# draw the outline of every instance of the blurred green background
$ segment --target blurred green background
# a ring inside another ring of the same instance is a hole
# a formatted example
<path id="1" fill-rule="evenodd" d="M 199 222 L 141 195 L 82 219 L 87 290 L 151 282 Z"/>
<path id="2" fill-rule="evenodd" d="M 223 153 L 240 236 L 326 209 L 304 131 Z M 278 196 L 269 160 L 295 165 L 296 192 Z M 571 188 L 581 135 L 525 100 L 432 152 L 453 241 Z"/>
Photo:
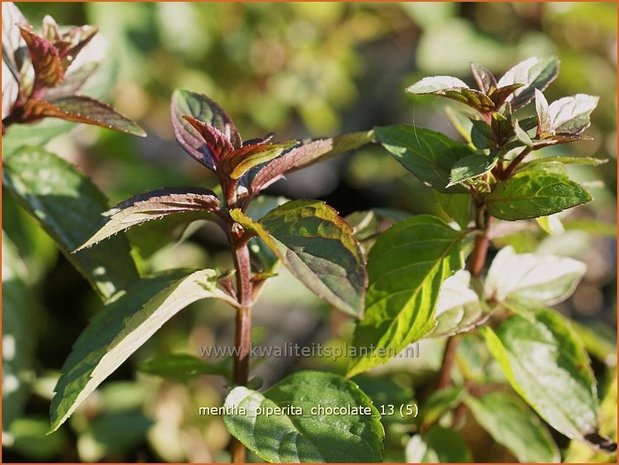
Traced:
<path id="1" fill-rule="evenodd" d="M 139 122 L 149 134 L 145 140 L 81 125 L 47 145 L 89 174 L 114 203 L 142 191 L 168 186 L 216 184 L 213 175 L 186 155 L 173 139 L 168 104 L 173 89 L 182 88 L 209 94 L 228 111 L 247 140 L 276 131 L 276 139 L 326 136 L 400 122 L 436 129 L 457 137 L 446 116 L 444 108 L 464 109 L 443 99 L 406 96 L 403 88 L 424 76 L 442 74 L 456 75 L 472 85 L 468 62 L 476 60 L 498 75 L 528 56 L 558 55 L 562 74 L 546 93 L 549 101 L 578 92 L 602 97 L 588 133 L 592 140 L 545 150 L 611 159 L 605 166 L 571 168 L 573 177 L 586 182 L 596 201 L 564 217 L 566 233 L 547 237 L 534 223 L 502 224 L 494 245 L 513 244 L 519 251 L 540 250 L 573 256 L 588 263 L 588 273 L 575 295 L 560 309 L 583 325 L 582 334 L 595 331 L 590 344 L 599 343 L 595 372 L 608 373 L 600 367 L 614 367 L 616 271 L 615 213 L 616 201 L 616 5 L 611 3 L 410 3 L 388 4 L 300 3 L 281 4 L 111 3 L 19 3 L 19 7 L 37 29 L 44 14 L 52 14 L 60 24 L 94 24 L 107 41 L 107 59 L 100 72 L 102 82 L 114 82 L 107 99 L 122 112 Z M 61 431 L 47 437 L 49 401 L 58 372 L 77 336 L 101 306 L 85 282 L 55 250 L 51 242 L 5 194 L 3 198 L 3 223 L 12 233 L 17 250 L 5 250 L 4 258 L 23 279 L 25 287 L 4 292 L 23 309 L 19 316 L 3 315 L 3 325 L 13 339 L 3 338 L 4 352 L 16 349 L 3 378 L 3 461 L 226 461 L 227 433 L 220 418 L 197 416 L 197 407 L 220 405 L 226 392 L 222 380 L 205 376 L 184 384 L 136 373 L 136 365 L 158 353 L 187 352 L 196 355 L 200 345 L 231 344 L 233 310 L 217 303 L 199 303 L 175 318 L 91 396 Z M 344 215 L 375 207 L 397 208 L 412 213 L 438 211 L 431 193 L 377 146 L 299 171 L 267 192 L 292 198 L 324 198 Z M 352 321 L 334 314 L 284 272 L 270 282 L 256 311 L 255 343 L 277 345 L 286 342 L 339 344 L 351 335 Z M 211 227 L 192 227 L 192 235 L 182 243 L 170 242 L 157 251 L 147 235 L 155 235 L 156 245 L 167 242 L 150 230 L 131 233 L 140 267 L 145 272 L 183 266 L 230 267 L 224 241 Z M 343 372 L 343 361 L 282 359 L 255 361 L 255 372 L 268 384 L 304 366 Z M 397 381 L 413 390 L 424 371 L 435 369 L 440 357 L 440 347 L 429 345 Z M 385 459 L 403 462 L 407 425 L 390 425 Z M 479 431 L 477 460 L 482 460 L 491 441 Z M 504 453 L 491 460 L 514 460 Z M 585 462 L 592 456 L 576 456 Z"/>

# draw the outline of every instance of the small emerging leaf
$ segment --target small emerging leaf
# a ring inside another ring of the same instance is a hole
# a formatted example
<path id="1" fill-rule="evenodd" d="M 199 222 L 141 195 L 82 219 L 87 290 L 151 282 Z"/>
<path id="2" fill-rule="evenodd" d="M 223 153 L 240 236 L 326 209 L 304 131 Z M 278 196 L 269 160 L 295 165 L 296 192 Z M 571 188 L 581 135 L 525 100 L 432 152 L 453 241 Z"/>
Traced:
<path id="1" fill-rule="evenodd" d="M 494 103 L 485 93 L 469 88 L 462 80 L 449 76 L 437 76 L 433 77 L 426 77 L 407 88 L 406 92 L 419 95 L 428 94 L 432 94 L 446 97 L 463 103 L 477 110 L 482 113 L 486 113 L 495 109 Z"/>
<path id="2" fill-rule="evenodd" d="M 207 213 L 219 209 L 219 201 L 216 195 L 208 189 L 192 188 L 168 188 L 141 194 L 119 204 L 103 214 L 107 219 L 104 225 L 90 238 L 76 250 L 76 252 L 89 247 L 107 238 L 132 227 L 143 223 L 179 213 L 202 212 Z"/>
<path id="3" fill-rule="evenodd" d="M 450 181 L 447 187 L 449 187 L 481 176 L 491 171 L 498 161 L 499 157 L 480 154 L 473 154 L 459 159 L 453 166 L 450 172 Z"/>
<path id="4" fill-rule="evenodd" d="M 488 69 L 481 65 L 477 63 L 472 62 L 470 65 L 471 70 L 480 91 L 489 94 L 497 88 L 497 82 L 494 76 Z"/>
<path id="5" fill-rule="evenodd" d="M 178 142 L 188 154 L 201 163 L 211 169 L 215 169 L 215 157 L 197 130 L 186 120 L 184 116 L 189 116 L 214 128 L 229 140 L 234 148 L 239 148 L 242 144 L 242 140 L 232 120 L 217 103 L 205 95 L 184 90 L 176 89 L 173 94 L 171 101 L 171 117 L 175 135 Z"/>
<path id="6" fill-rule="evenodd" d="M 599 101 L 599 97 L 581 94 L 562 98 L 551 103 L 548 109 L 548 115 L 552 129 L 553 134 L 561 134 L 578 135 L 590 126 L 590 114 L 596 107 Z"/>

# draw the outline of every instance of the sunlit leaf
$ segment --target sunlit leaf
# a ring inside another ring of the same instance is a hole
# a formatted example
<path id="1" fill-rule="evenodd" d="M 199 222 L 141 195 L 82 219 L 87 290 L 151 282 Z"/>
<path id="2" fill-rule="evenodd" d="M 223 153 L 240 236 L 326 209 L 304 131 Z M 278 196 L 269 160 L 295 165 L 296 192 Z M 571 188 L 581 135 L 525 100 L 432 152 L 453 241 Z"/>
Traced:
<path id="1" fill-rule="evenodd" d="M 532 412 L 514 395 L 504 392 L 492 392 L 477 398 L 469 396 L 465 402 L 478 423 L 499 443 L 508 448 L 521 463 L 559 462 L 560 457 L 558 449 L 550 434 L 536 415 Z"/>
<path id="2" fill-rule="evenodd" d="M 362 312 L 365 286 L 367 280 L 362 253 L 358 243 L 353 236 L 351 227 L 330 207 L 323 202 L 317 201 L 296 200 L 288 202 L 272 210 L 257 222 L 253 221 L 239 210 L 232 211 L 232 217 L 246 228 L 255 232 L 283 263 L 304 285 L 318 296 L 338 308 L 357 317 Z"/>
<path id="3" fill-rule="evenodd" d="M 310 165 L 316 162 L 360 147 L 373 141 L 373 131 L 346 134 L 333 138 L 319 139 L 307 142 L 301 141 L 293 147 L 283 152 L 280 156 L 269 162 L 263 167 L 259 169 L 251 181 L 250 191 L 257 193 L 278 180 L 286 174 Z"/>
<path id="4" fill-rule="evenodd" d="M 489 350 L 498 361 L 504 373 L 514 390 L 549 424 L 567 437 L 590 443 L 598 448 L 611 451 L 616 449 L 616 444 L 600 436 L 598 431 L 596 382 L 591 369 L 589 359 L 581 341 L 576 337 L 565 318 L 552 309 L 538 309 L 534 315 L 536 320 L 532 321 L 517 315 L 511 316 L 494 331 L 488 327 L 483 328 Z"/>
<path id="5" fill-rule="evenodd" d="M 464 463 L 473 462 L 472 457 L 466 443 L 460 434 L 451 429 L 445 428 L 439 426 L 435 426 L 424 433 L 415 435 L 411 438 L 406 446 L 406 463 Z"/>
<path id="6" fill-rule="evenodd" d="M 171 105 L 171 113 L 172 123 L 177 141 L 193 158 L 211 169 L 215 170 L 215 156 L 202 136 L 184 117 L 189 116 L 213 128 L 223 135 L 236 149 L 242 145 L 242 140 L 233 122 L 217 103 L 205 95 L 178 89 L 172 94 Z"/>
<path id="7" fill-rule="evenodd" d="M 506 181 L 498 181 L 495 190 L 487 197 L 488 210 L 491 215 L 497 218 L 507 220 L 517 220 L 531 218 L 553 214 L 572 207 L 586 203 L 592 200 L 591 195 L 578 184 L 562 174 L 540 169 L 532 169 L 519 172 Z"/>
<path id="8" fill-rule="evenodd" d="M 53 117 L 76 122 L 95 125 L 114 130 L 144 137 L 146 134 L 143 129 L 133 121 L 119 113 L 110 106 L 104 103 L 89 97 L 83 96 L 68 96 L 55 99 L 52 101 L 36 100 L 32 99 L 28 101 L 25 107 L 26 116 L 27 120 L 31 121 L 46 117 Z"/>
<path id="9" fill-rule="evenodd" d="M 562 98 L 551 103 L 548 108 L 548 116 L 553 134 L 565 134 L 576 135 L 581 133 L 590 126 L 590 114 L 596 107 L 599 101 L 599 97 L 582 94 L 575 94 L 577 95 Z"/>
<path id="10" fill-rule="evenodd" d="M 125 238 L 121 236 L 115 237 L 105 244 L 77 254 L 71 253 L 89 237 L 93 226 L 100 220 L 100 214 L 108 208 L 107 199 L 90 180 L 67 162 L 51 153 L 39 148 L 25 147 L 3 158 L 3 183 L 23 207 L 38 220 L 43 227 L 52 237 L 67 258 L 84 276 L 103 298 L 107 299 L 120 290 L 124 289 L 137 278 L 137 272 L 129 251 L 129 246 Z"/>
<path id="11" fill-rule="evenodd" d="M 461 267 L 460 243 L 465 233 L 454 230 L 438 218 L 428 215 L 420 215 L 413 218 L 399 222 L 379 236 L 368 256 L 369 285 L 366 297 L 365 315 L 356 327 L 353 344 L 356 348 L 358 356 L 353 358 L 349 366 L 348 376 L 352 376 L 386 362 L 400 352 L 409 344 L 428 334 L 435 326 L 434 316 L 440 288 L 443 281 Z"/>
<path id="12" fill-rule="evenodd" d="M 102 214 L 106 219 L 102 227 L 75 251 L 78 251 L 89 247 L 120 232 L 125 231 L 134 226 L 140 225 L 146 222 L 160 219 L 172 215 L 200 212 L 208 213 L 219 209 L 219 201 L 216 195 L 208 189 L 194 188 L 179 188 L 163 189 L 149 192 L 133 197 L 119 204 Z M 191 215 L 190 221 L 196 220 L 195 216 Z"/>
<path id="13" fill-rule="evenodd" d="M 549 84 L 555 80 L 559 72 L 559 60 L 555 57 L 550 57 L 543 59 L 532 57 L 519 63 L 506 72 L 498 81 L 499 87 L 520 83 L 524 86 L 516 90 L 512 96 L 507 99 L 511 104 L 513 109 L 516 110 L 524 106 L 532 100 L 536 89 L 543 91 Z"/>
<path id="14" fill-rule="evenodd" d="M 463 186 L 455 186 L 448 188 L 451 169 L 458 160 L 474 153 L 470 147 L 452 140 L 440 133 L 428 129 L 405 125 L 395 125 L 375 128 L 375 133 L 378 140 L 392 156 L 424 183 L 442 192 L 455 193 L 467 192 Z"/>
<path id="15" fill-rule="evenodd" d="M 380 462 L 382 458 L 384 431 L 379 414 L 369 397 L 361 391 L 357 385 L 343 377 L 330 373 L 306 371 L 297 373 L 281 381 L 262 393 L 238 386 L 229 393 L 224 404 L 232 411 L 223 418 L 229 432 L 260 458 L 270 463 L 304 462 Z M 290 406 L 300 408 L 304 414 L 274 414 L 270 416 L 258 413 L 256 409 L 283 408 Z M 344 412 L 338 415 L 311 411 L 318 406 L 325 408 L 337 408 L 362 409 L 363 414 Z"/>
<path id="16" fill-rule="evenodd" d="M 586 266 L 583 262 L 567 257 L 562 257 L 544 254 L 527 253 L 523 254 L 516 254 L 512 247 L 505 247 L 496 255 L 490 267 L 485 284 L 485 292 L 487 296 L 501 302 L 507 300 L 533 302 L 540 304 L 553 305 L 566 299 L 573 293 L 586 271 Z"/>
<path id="17" fill-rule="evenodd" d="M 107 305 L 105 309 L 96 315 L 74 344 L 72 351 L 63 366 L 61 376 L 56 387 L 50 410 L 52 424 L 51 431 L 58 429 L 90 394 L 165 323 L 177 313 L 195 301 L 207 298 L 218 298 L 233 304 L 232 298 L 216 287 L 217 272 L 210 270 L 190 272 L 184 270 L 175 270 L 150 277 L 141 279 Z"/>

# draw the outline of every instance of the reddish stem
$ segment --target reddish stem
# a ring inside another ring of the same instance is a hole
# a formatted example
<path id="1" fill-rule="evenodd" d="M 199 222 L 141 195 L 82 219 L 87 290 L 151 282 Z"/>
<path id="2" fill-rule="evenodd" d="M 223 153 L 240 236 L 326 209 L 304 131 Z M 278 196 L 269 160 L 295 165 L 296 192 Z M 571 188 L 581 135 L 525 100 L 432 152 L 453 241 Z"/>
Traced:
<path id="1" fill-rule="evenodd" d="M 249 377 L 249 366 L 251 351 L 251 340 L 253 293 L 252 275 L 249 249 L 247 245 L 247 239 L 243 234 L 239 234 L 237 230 L 237 224 L 233 224 L 231 228 L 231 235 L 233 243 L 237 285 L 237 299 L 240 304 L 236 314 L 235 351 L 233 370 L 233 380 L 236 385 L 246 385 Z M 230 449 L 232 461 L 236 463 L 244 463 L 246 452 L 244 445 L 235 438 L 232 438 Z"/>

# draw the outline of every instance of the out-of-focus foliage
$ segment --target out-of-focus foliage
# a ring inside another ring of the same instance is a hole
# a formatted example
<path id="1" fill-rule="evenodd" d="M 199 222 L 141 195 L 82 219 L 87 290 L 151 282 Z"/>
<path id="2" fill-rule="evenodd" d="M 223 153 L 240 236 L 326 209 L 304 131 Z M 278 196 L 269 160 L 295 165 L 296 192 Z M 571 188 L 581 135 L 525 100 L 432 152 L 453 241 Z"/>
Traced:
<path id="1" fill-rule="evenodd" d="M 402 98 L 404 87 L 428 74 L 450 74 L 470 82 L 469 61 L 482 62 L 500 76 L 510 65 L 526 57 L 556 55 L 561 61 L 561 75 L 547 92 L 549 102 L 580 91 L 602 97 L 587 133 L 593 140 L 547 149 L 546 154 L 609 157 L 610 162 L 601 166 L 570 166 L 571 177 L 587 184 L 596 201 L 566 216 L 559 214 L 565 234 L 549 235 L 534 224 L 500 224 L 492 241 L 497 246 L 511 245 L 517 252 L 545 252 L 578 258 L 589 265 L 575 296 L 558 307 L 579 322 L 576 329 L 593 358 L 596 376 L 615 367 L 615 243 L 614 238 L 616 166 L 616 6 L 611 3 L 462 3 L 347 4 L 335 3 L 275 4 L 133 3 L 23 3 L 18 5 L 33 25 L 49 13 L 62 24 L 96 24 L 110 44 L 107 58 L 118 78 L 110 99 L 116 108 L 145 127 L 150 137 L 141 140 L 91 127 L 80 127 L 51 141 L 47 146 L 80 166 L 114 201 L 163 186 L 200 184 L 212 188 L 216 181 L 207 169 L 198 169 L 174 141 L 168 107 L 173 88 L 187 88 L 213 96 L 235 119 L 241 132 L 251 139 L 278 130 L 278 141 L 293 137 L 322 136 L 404 121 L 457 136 L 457 130 L 445 125 L 444 101 L 416 97 Z M 7 195 L 3 195 L 4 251 L 3 276 L 3 341 L 4 391 L 3 440 L 5 461 L 96 461 L 227 461 L 228 434 L 220 417 L 197 415 L 198 407 L 222 405 L 224 390 L 219 378 L 204 376 L 182 383 L 141 374 L 134 383 L 134 368 L 155 356 L 178 351 L 198 355 L 200 346 L 230 345 L 233 313 L 220 302 L 204 302 L 172 320 L 74 414 L 69 423 L 53 435 L 45 437 L 49 404 L 60 366 L 78 334 L 99 307 L 86 282 L 57 254 L 48 237 Z M 379 206 L 416 213 L 430 212 L 442 215 L 434 196 L 379 147 L 370 147 L 350 156 L 311 167 L 270 188 L 273 194 L 324 198 L 343 214 Z M 335 348 L 351 335 L 351 322 L 330 311 L 282 269 L 263 292 L 263 304 L 256 309 L 255 343 L 276 345 L 294 341 L 304 344 L 319 340 Z M 148 225 L 133 232 L 140 271 L 157 271 L 184 266 L 228 269 L 232 266 L 222 248 L 226 240 L 211 228 L 196 229 L 195 223 L 185 234 L 190 240 L 176 244 Z M 373 399 L 391 399 L 423 391 L 440 361 L 441 342 L 431 339 L 420 344 L 420 358 L 396 360 L 371 375 L 398 373 L 382 386 L 372 379 Z M 479 337 L 467 334 L 462 343 L 457 366 L 469 379 L 500 380 L 499 367 L 490 361 Z M 269 384 L 302 367 L 345 372 L 343 360 L 280 359 L 259 361 L 255 371 Z M 469 418 L 463 434 L 476 461 L 511 461 L 515 458 Z M 408 438 L 417 424 L 386 420 L 385 460 L 403 461 Z M 598 379 L 601 399 L 601 432 L 613 437 L 615 424 L 616 384 Z M 614 460 L 612 456 L 596 455 L 584 446 L 559 443 L 565 461 Z M 6 311 L 14 305 L 28 309 L 28 331 Z M 429 452 L 439 428 L 424 436 Z M 152 255 L 158 244 L 169 244 Z M 126 428 L 119 437 L 118 421 Z"/>

